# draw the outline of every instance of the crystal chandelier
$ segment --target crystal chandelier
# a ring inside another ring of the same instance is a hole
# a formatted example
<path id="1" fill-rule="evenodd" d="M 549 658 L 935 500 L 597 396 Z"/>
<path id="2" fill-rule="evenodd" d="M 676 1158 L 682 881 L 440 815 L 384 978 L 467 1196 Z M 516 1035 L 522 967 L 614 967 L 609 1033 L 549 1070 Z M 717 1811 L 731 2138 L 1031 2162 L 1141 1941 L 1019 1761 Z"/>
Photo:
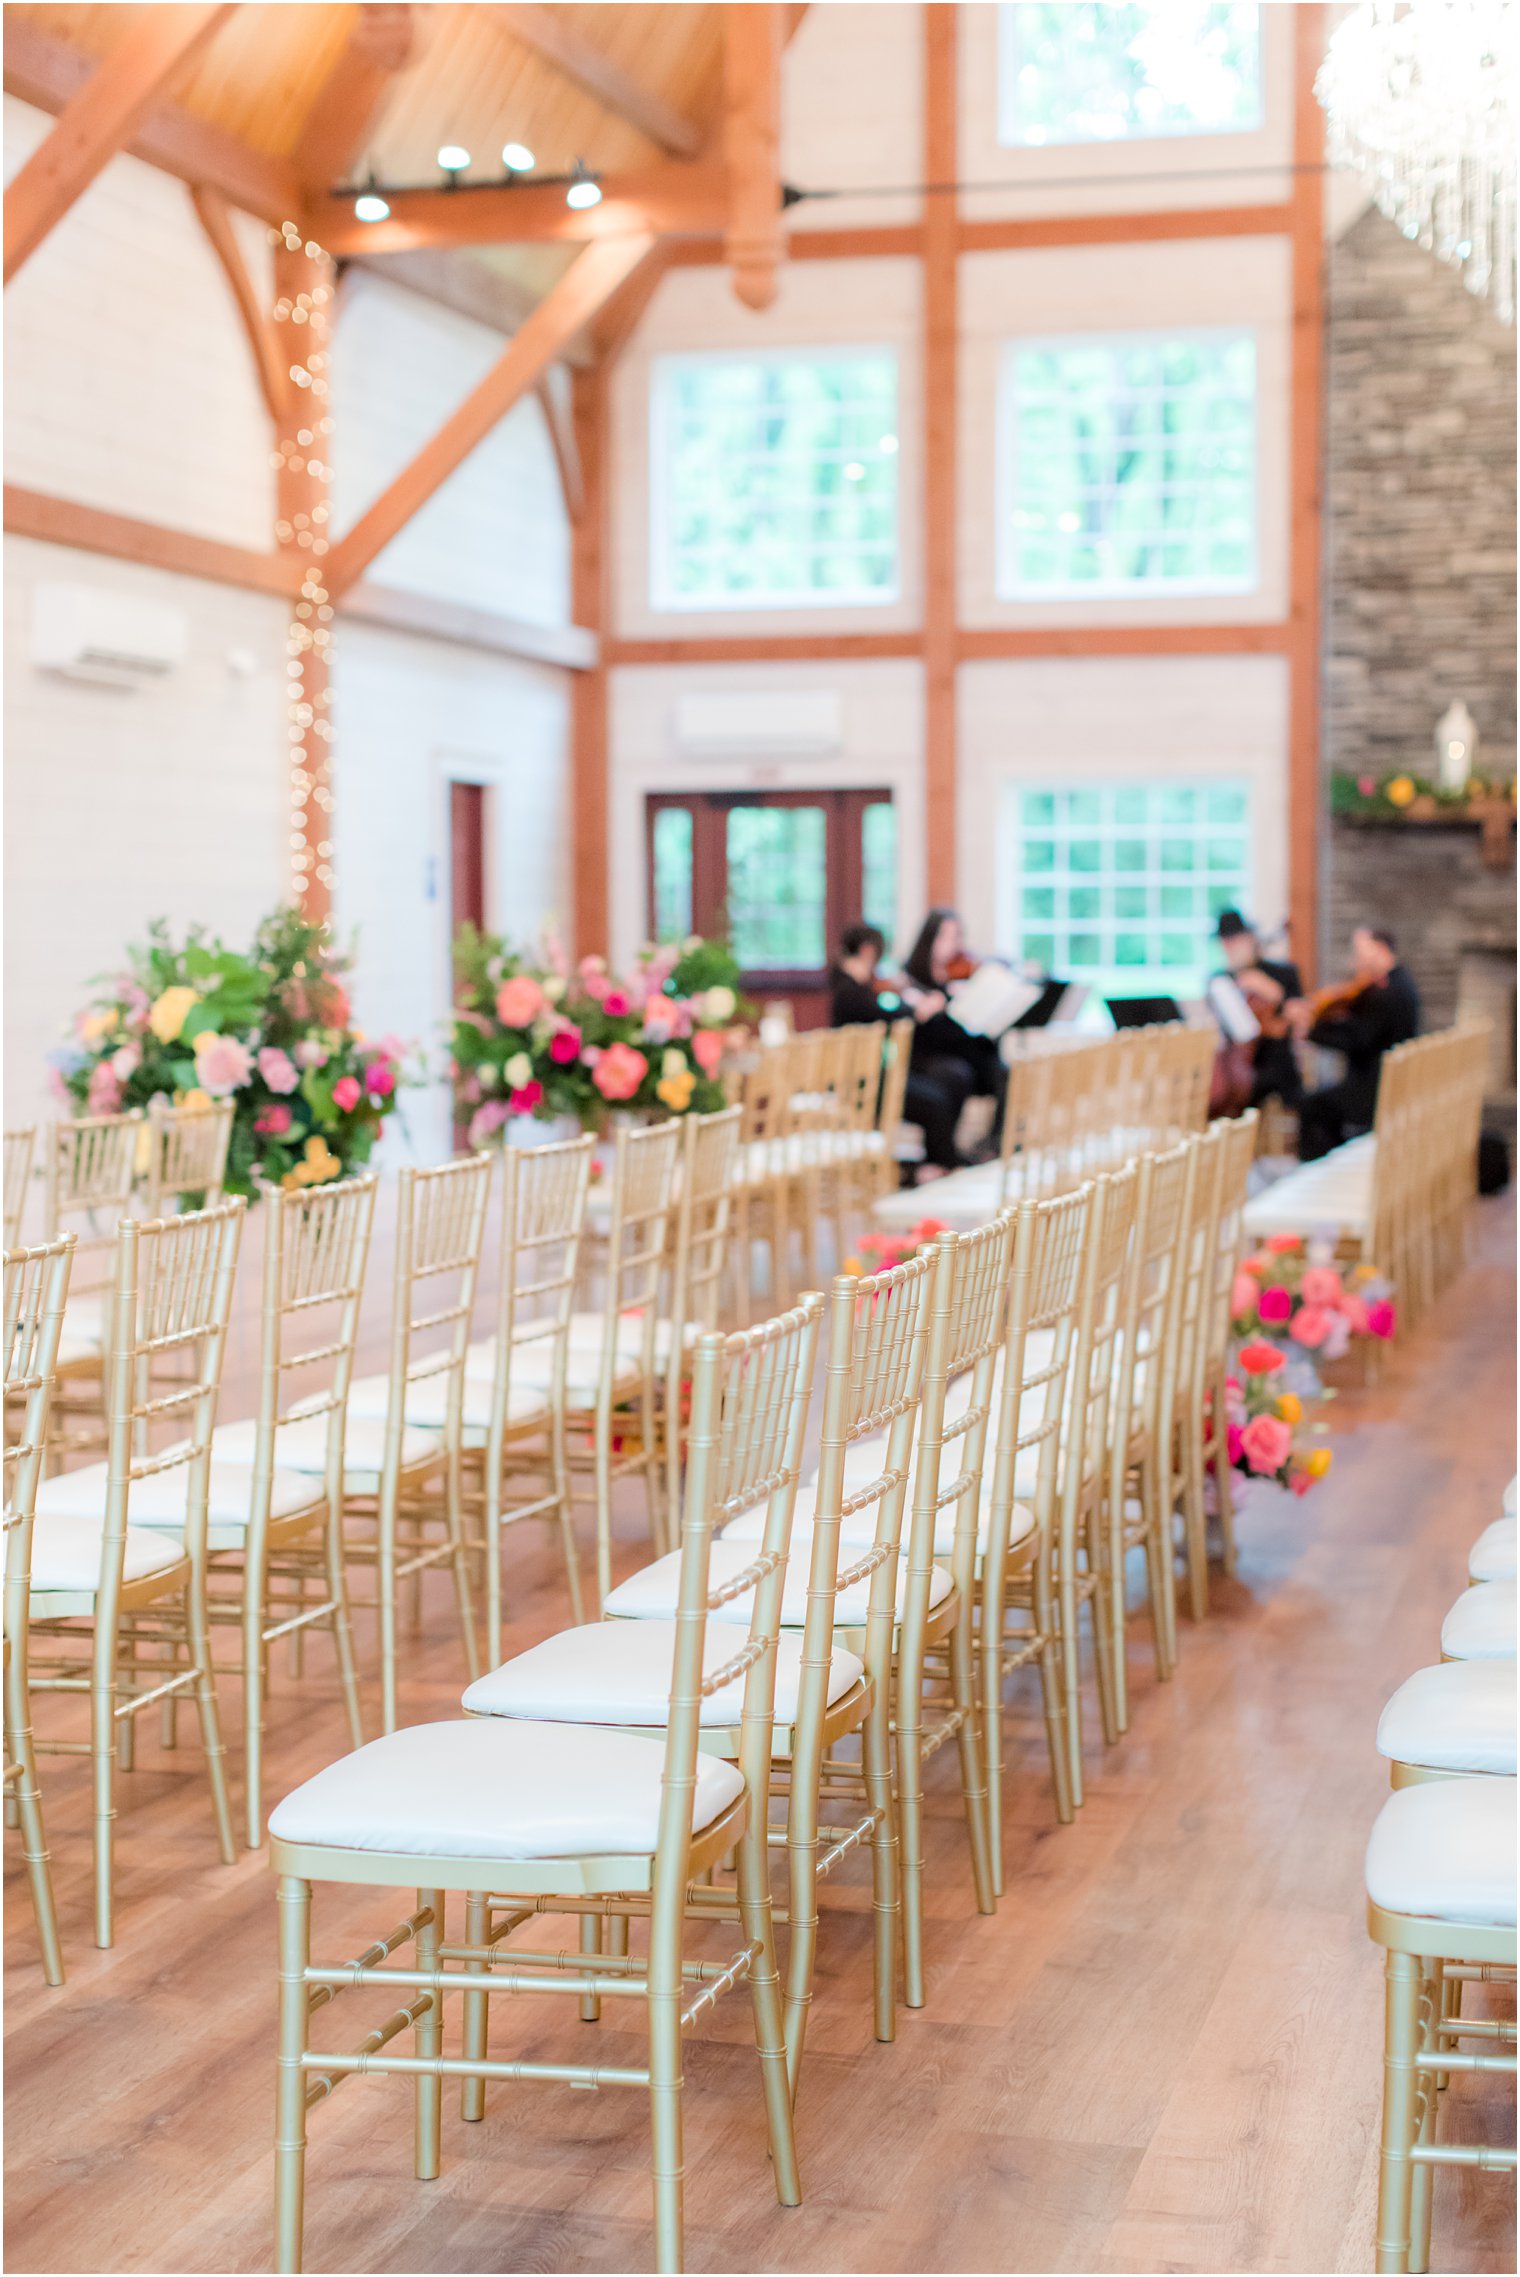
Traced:
<path id="1" fill-rule="evenodd" d="M 1517 17 L 1513 0 L 1360 0 L 1332 34 L 1315 91 L 1330 120 L 1329 155 L 1333 164 L 1354 166 L 1364 175 L 1377 205 L 1404 233 L 1460 270 L 1470 292 L 1489 298 L 1500 321 L 1512 325 L 1515 311 L 1516 126 L 1514 96 Z"/>

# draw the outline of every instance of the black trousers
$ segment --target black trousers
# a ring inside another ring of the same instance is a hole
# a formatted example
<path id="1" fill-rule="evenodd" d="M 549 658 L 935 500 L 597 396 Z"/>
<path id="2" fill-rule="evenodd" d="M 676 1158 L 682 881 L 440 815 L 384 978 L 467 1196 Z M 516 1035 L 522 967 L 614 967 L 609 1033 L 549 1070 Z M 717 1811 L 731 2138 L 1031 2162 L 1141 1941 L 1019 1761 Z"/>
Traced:
<path id="1" fill-rule="evenodd" d="M 1299 1157 L 1303 1162 L 1319 1159 L 1349 1138 L 1371 1127 L 1366 1114 L 1366 1101 L 1361 1087 L 1341 1082 L 1307 1094 L 1299 1106 Z"/>
<path id="2" fill-rule="evenodd" d="M 956 1150 L 955 1135 L 959 1117 L 972 1088 L 970 1070 L 959 1060 L 931 1060 L 912 1065 L 908 1074 L 904 1110 L 904 1119 L 918 1126 L 924 1134 L 926 1162 L 950 1171 L 959 1166 L 961 1159 Z"/>

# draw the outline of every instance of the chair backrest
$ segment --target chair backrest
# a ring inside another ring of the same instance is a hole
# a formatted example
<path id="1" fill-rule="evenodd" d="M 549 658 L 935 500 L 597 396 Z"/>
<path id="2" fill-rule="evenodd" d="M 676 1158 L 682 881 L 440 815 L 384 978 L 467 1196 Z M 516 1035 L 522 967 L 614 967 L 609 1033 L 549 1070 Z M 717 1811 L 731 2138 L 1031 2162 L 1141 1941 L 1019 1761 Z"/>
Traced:
<path id="1" fill-rule="evenodd" d="M 717 1327 L 722 1282 L 729 1265 L 730 1224 L 740 1141 L 741 1110 L 735 1106 L 709 1115 L 687 1115 L 681 1119 L 682 1140 L 675 1242 L 671 1266 L 670 1339 L 669 1363 L 679 1372 L 684 1368 L 682 1338 L 693 1327 L 705 1332 Z"/>
<path id="2" fill-rule="evenodd" d="M 619 1129 L 614 1145 L 606 1255 L 604 1319 L 597 1395 L 599 1408 L 610 1410 L 615 1375 L 634 1358 L 646 1384 L 655 1380 L 659 1302 L 683 1143 L 682 1119 L 672 1118 L 646 1128 Z"/>
<path id="3" fill-rule="evenodd" d="M 1109 1433 L 1111 1464 L 1110 1493 L 1122 1509 L 1125 1482 L 1138 1438 L 1156 1446 L 1163 1413 L 1169 1418 L 1175 1409 L 1168 1378 L 1175 1367 L 1181 1278 L 1190 1193 L 1190 1171 L 1198 1142 L 1193 1139 L 1158 1154 L 1145 1154 L 1138 1160 L 1133 1239 L 1122 1304 L 1112 1428 Z"/>
<path id="4" fill-rule="evenodd" d="M 260 1383 L 251 1502 L 251 1529 L 267 1523 L 278 1427 L 283 1423 L 326 1415 L 328 1423 L 322 1487 L 334 1511 L 342 1504 L 347 1409 L 378 1185 L 375 1172 L 319 1187 L 264 1188 L 262 1198 L 264 1250 L 261 1307 Z"/>
<path id="5" fill-rule="evenodd" d="M 562 1408 L 569 1339 L 595 1140 L 589 1135 L 536 1148 L 507 1147 L 502 1150 L 502 1213 L 490 1438 L 496 1461 L 509 1424 L 512 1369 L 518 1351 L 533 1345 L 549 1352 L 550 1388 L 556 1413 Z"/>
<path id="6" fill-rule="evenodd" d="M 1208 1272 L 1208 1311 L 1205 1335 L 1207 1363 L 1218 1369 L 1229 1342 L 1232 1288 L 1245 1248 L 1245 1211 L 1250 1171 L 1255 1155 L 1258 1117 L 1255 1109 L 1219 1124 L 1220 1165 L 1214 1196 Z"/>
<path id="7" fill-rule="evenodd" d="M 974 1581 L 984 1458 L 992 1412 L 994 1383 L 1002 1343 L 1015 1218 L 1011 1209 L 971 1233 L 940 1233 L 933 1246 L 934 1269 L 929 1296 L 923 1387 L 911 1507 L 903 1653 L 910 1653 L 909 1626 L 927 1617 L 940 1512 L 954 1507 L 955 1525 L 951 1562 L 957 1585 L 968 1592 Z M 970 1375 L 970 1400 L 951 1416 L 946 1405 L 951 1383 Z"/>
<path id="8" fill-rule="evenodd" d="M 4 1133 L 3 1244 L 6 1249 L 14 1248 L 20 1241 L 36 1137 L 36 1125 L 8 1129 Z"/>
<path id="9" fill-rule="evenodd" d="M 44 1227 L 49 1239 L 72 1229 L 78 1236 L 72 1286 L 77 1294 L 85 1261 L 104 1263 L 108 1254 L 114 1258 L 116 1226 L 131 1212 L 144 1119 L 140 1109 L 123 1114 L 59 1121 L 46 1126 L 44 1142 Z M 92 1277 L 91 1287 L 102 1285 Z"/>
<path id="10" fill-rule="evenodd" d="M 47 1441 L 48 1414 L 75 1240 L 72 1233 L 33 1249 L 9 1249 L 4 1257 L 5 1433 L 4 1441 L 5 1631 L 8 1640 L 25 1638 L 36 1498 Z"/>
<path id="11" fill-rule="evenodd" d="M 838 1084 L 843 1128 L 859 1132 L 872 1130 L 876 1124 L 882 1073 L 882 1030 L 879 1023 L 854 1023 L 836 1032 L 840 1035 Z"/>
<path id="12" fill-rule="evenodd" d="M 119 1603 L 131 1486 L 139 1480 L 184 1467 L 187 1471 L 185 1547 L 194 1561 L 204 1556 L 212 1437 L 246 1202 L 237 1197 L 205 1211 L 144 1223 L 124 1219 L 117 1228 L 106 1368 L 107 1476 L 96 1615 L 103 1629 L 114 1627 Z M 189 1420 L 189 1433 L 155 1454 L 150 1451 L 157 1428 Z M 173 1372 L 161 1380 L 157 1364 L 173 1362 Z"/>
<path id="13" fill-rule="evenodd" d="M 172 1208 L 213 1206 L 222 1199 L 234 1111 L 231 1099 L 200 1106 L 153 1105 L 149 1111 L 150 1146 L 147 1171 L 142 1182 L 146 1215 L 155 1218 Z"/>
<path id="14" fill-rule="evenodd" d="M 429 1168 L 403 1167 L 398 1173 L 396 1239 L 382 1498 L 395 1492 L 411 1390 L 420 1383 L 441 1377 L 447 1382 L 447 1443 L 458 1446 L 461 1429 L 465 1363 L 495 1158 L 483 1152 Z"/>
<path id="15" fill-rule="evenodd" d="M 912 1018 L 902 1018 L 891 1023 L 887 1031 L 876 1123 L 890 1145 L 899 1125 L 903 1120 L 914 1026 Z"/>
<path id="16" fill-rule="evenodd" d="M 1047 1583 L 1056 1530 L 1064 1444 L 1071 1404 L 1070 1382 L 1096 1189 L 1090 1181 L 1062 1196 L 1021 1202 L 1015 1209 L 991 1510 L 984 1559 L 984 1619 L 1001 1620 L 1005 1569 L 1015 1502 L 1022 1501 L 1033 1511 Z M 1033 1455 L 1035 1476 L 1031 1487 L 1026 1460 Z"/>
<path id="17" fill-rule="evenodd" d="M 764 1826 L 770 1778 L 776 1659 L 789 1538 L 803 1450 L 823 1299 L 815 1295 L 784 1315 L 746 1332 L 703 1335 L 694 1352 L 692 1407 L 673 1666 L 666 1728 L 661 1809 L 654 1875 L 654 1908 L 684 1904 L 692 1836 L 692 1806 L 703 1699 L 744 1677 L 739 1766 L 748 1790 L 752 1825 Z M 715 1529 L 764 1503 L 766 1526 L 756 1554 L 738 1574 L 716 1589 L 711 1584 L 711 1545 Z M 749 1634 L 718 1670 L 704 1672 L 708 1613 L 753 1589 Z"/>
<path id="18" fill-rule="evenodd" d="M 1106 1487 L 1108 1435 L 1113 1415 L 1116 1369 L 1137 1194 L 1138 1170 L 1134 1165 L 1096 1179 L 1086 1242 L 1070 1380 L 1070 1424 L 1062 1467 L 1059 1556 L 1070 1571 L 1079 1536 L 1079 1521 L 1090 1492 Z"/>

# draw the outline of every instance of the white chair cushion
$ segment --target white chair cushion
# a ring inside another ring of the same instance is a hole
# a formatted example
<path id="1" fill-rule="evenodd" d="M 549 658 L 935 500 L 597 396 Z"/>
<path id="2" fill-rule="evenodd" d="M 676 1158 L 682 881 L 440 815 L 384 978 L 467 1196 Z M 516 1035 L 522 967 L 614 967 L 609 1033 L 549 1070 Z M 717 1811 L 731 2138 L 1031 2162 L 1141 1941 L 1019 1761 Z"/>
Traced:
<path id="1" fill-rule="evenodd" d="M 569 1405 L 583 1407 L 593 1405 L 600 1392 L 601 1344 L 569 1346 L 566 1362 L 566 1395 Z M 544 1339 L 522 1345 L 513 1357 L 512 1378 L 514 1388 L 526 1387 L 546 1394 L 552 1387 L 554 1359 L 552 1343 Z M 492 1380 L 495 1368 L 495 1339 L 487 1339 L 466 1349 L 466 1379 Z M 614 1397 L 628 1397 L 638 1392 L 643 1380 L 639 1365 L 623 1364 L 621 1359 L 614 1375 Z"/>
<path id="2" fill-rule="evenodd" d="M 579 1349 L 599 1354 L 605 1330 L 605 1317 L 597 1313 L 576 1312 L 570 1318 L 569 1335 L 572 1351 Z M 640 1314 L 631 1313 L 618 1316 L 617 1341 L 619 1349 L 637 1355 L 641 1353 L 644 1325 Z M 669 1355 L 673 1325 L 668 1318 L 660 1317 L 655 1324 L 654 1351 L 656 1358 L 662 1365 Z M 683 1349 L 694 1346 L 701 1331 L 695 1323 L 686 1323 L 682 1337 Z"/>
<path id="3" fill-rule="evenodd" d="M 652 1856 L 656 1848 L 665 1741 L 585 1726 L 486 1717 L 416 1725 L 379 1738 L 326 1768 L 280 1803 L 269 1819 L 270 1833 L 280 1841 L 411 1855 L 513 1860 L 604 1855 Z M 693 1827 L 706 1827 L 744 1791 L 738 1767 L 720 1757 L 698 1754 L 693 1805 Z"/>
<path id="4" fill-rule="evenodd" d="M 1517 1575 L 1517 1533 L 1515 1516 L 1509 1516 L 1491 1522 L 1474 1544 L 1469 1556 L 1469 1576 L 1475 1582 L 1504 1581 L 1515 1582 Z"/>
<path id="5" fill-rule="evenodd" d="M 447 1423 L 448 1379 L 438 1374 L 411 1385 L 407 1402 L 407 1424 L 430 1433 L 443 1431 Z M 484 1445 L 490 1429 L 493 1385 L 492 1377 L 466 1373 L 462 1413 L 465 1445 Z M 351 1388 L 348 1406 L 350 1440 L 355 1418 L 384 1422 L 389 1406 L 389 1377 L 377 1376 L 357 1380 Z M 507 1420 L 511 1428 L 549 1421 L 550 1405 L 541 1391 L 515 1382 L 508 1387 Z"/>
<path id="6" fill-rule="evenodd" d="M 1496 1660 L 1453 1661 L 1422 1669 L 1405 1681 L 1388 1701 L 1379 1720 L 1376 1743 L 1379 1753 L 1392 1762 L 1451 1772 L 1516 1775 L 1516 1676 L 1513 1662 Z"/>
<path id="7" fill-rule="evenodd" d="M 841 1565 L 848 1565 L 852 1556 L 875 1541 L 880 1504 L 875 1502 L 842 1516 L 840 1531 Z M 794 1558 L 808 1553 L 803 1542 L 810 1545 L 817 1481 L 798 1486 L 792 1540 Z M 722 1529 L 722 1540 L 757 1544 L 764 1535 L 765 1511 L 763 1505 L 741 1515 Z M 948 1558 L 953 1552 L 957 1514 L 955 1506 L 946 1505 L 937 1515 L 934 1543 L 936 1557 Z M 1034 1515 L 1026 1504 L 1015 1502 L 1011 1514 L 1009 1542 L 1023 1540 L 1034 1527 Z M 985 1550 L 992 1514 L 991 1498 L 985 1486 L 976 1534 L 979 1553 Z M 903 1517 L 903 1535 L 905 1544 L 911 1523 L 911 1510 L 905 1505 Z M 856 1483 L 848 1491 L 859 1491 Z"/>
<path id="8" fill-rule="evenodd" d="M 1485 1777 L 1426 1781 L 1394 1792 L 1384 1805 L 1373 1828 L 1366 1855 L 1366 1885 L 1369 1898 L 1387 1911 L 1460 1923 L 1511 1926 L 1516 1922 L 1516 1788 L 1513 1780 Z"/>
<path id="9" fill-rule="evenodd" d="M 606 1616 L 620 1620 L 669 1620 L 675 1617 L 679 1593 L 680 1552 L 672 1552 L 637 1572 L 615 1588 L 603 1602 Z M 783 1628 L 802 1629 L 806 1618 L 810 1537 L 803 1530 L 786 1572 L 781 1617 Z M 752 1563 L 759 1546 L 754 1542 L 718 1540 L 711 1547 L 710 1586 L 719 1587 Z M 871 1576 L 847 1587 L 837 1598 L 835 1616 L 838 1628 L 863 1627 L 868 1617 Z M 754 1592 L 748 1591 L 711 1611 L 713 1624 L 750 1626 Z M 951 1575 L 938 1565 L 932 1569 L 929 1598 L 931 1608 L 942 1602 L 954 1586 Z M 908 1576 L 900 1559 L 897 1580 L 897 1610 L 901 1615 Z"/>
<path id="10" fill-rule="evenodd" d="M 674 1621 L 609 1620 L 560 1631 L 472 1684 L 462 1696 L 466 1712 L 550 1721 L 663 1727 L 666 1722 L 676 1633 Z M 801 1669 L 802 1636 L 794 1632 L 781 1635 L 776 1666 L 775 1720 L 789 1725 L 796 1717 Z M 738 1723 L 743 1707 L 744 1679 L 741 1675 L 701 1701 L 700 1722 L 706 1728 L 731 1728 Z M 827 1698 L 832 1703 L 860 1681 L 864 1663 L 838 1645 L 832 1655 Z M 704 1677 L 716 1672 L 742 1645 L 732 1632 L 710 1624 L 704 1642 Z"/>
<path id="11" fill-rule="evenodd" d="M 128 1517 L 129 1527 L 184 1530 L 190 1475 L 188 1464 L 132 1482 L 129 1488 Z M 100 1462 L 49 1478 L 39 1488 L 37 1502 L 39 1518 L 56 1515 L 89 1519 L 98 1527 L 104 1524 L 108 1466 Z M 211 1528 L 248 1528 L 252 1474 L 247 1466 L 212 1463 L 209 1476 L 208 1521 Z M 271 1515 L 278 1519 L 309 1507 L 320 1488 L 309 1475 L 276 1470 L 272 1483 Z"/>
<path id="12" fill-rule="evenodd" d="M 345 1485 L 352 1494 L 376 1492 L 384 1459 L 385 1426 L 382 1418 L 349 1417 L 345 1440 Z M 325 1473 L 329 1417 L 322 1414 L 290 1420 L 276 1429 L 275 1459 L 279 1469 L 319 1476 Z M 257 1427 L 254 1418 L 218 1425 L 213 1432 L 213 1459 L 231 1465 L 251 1466 L 255 1458 Z M 409 1425 L 402 1432 L 401 1461 L 404 1469 L 421 1463 L 438 1454 L 437 1436 Z"/>
<path id="13" fill-rule="evenodd" d="M 1243 1221 L 1252 1239 L 1283 1232 L 1359 1235 L 1365 1232 L 1370 1218 L 1375 1142 L 1370 1135 L 1350 1141 L 1317 1160 L 1296 1168 L 1247 1201 Z"/>
<path id="14" fill-rule="evenodd" d="M 1442 1653 L 1449 1660 L 1516 1658 L 1516 1584 L 1511 1581 L 1483 1582 L 1463 1592 L 1442 1623 L 1440 1644 Z"/>
<path id="15" fill-rule="evenodd" d="M 1513 1477 L 1503 1491 L 1502 1502 L 1503 1514 L 1512 1518 L 1517 1514 L 1517 1488 L 1520 1488 L 1520 1478 Z"/>
<path id="16" fill-rule="evenodd" d="M 77 1516 L 51 1515 L 38 1518 L 34 1528 L 32 1548 L 31 1593 L 35 1610 L 39 1597 L 92 1598 L 98 1590 L 103 1528 L 100 1520 Z M 184 1554 L 179 1543 L 158 1532 L 130 1527 L 126 1530 L 123 1571 L 125 1581 L 134 1582 L 178 1564 Z"/>
<path id="17" fill-rule="evenodd" d="M 975 1230 L 995 1217 L 1000 1206 L 1001 1166 L 995 1162 L 955 1171 L 928 1186 L 898 1189 L 877 1198 L 871 1207 L 874 1220 L 887 1231 L 909 1232 L 927 1216 L 956 1232 Z"/>

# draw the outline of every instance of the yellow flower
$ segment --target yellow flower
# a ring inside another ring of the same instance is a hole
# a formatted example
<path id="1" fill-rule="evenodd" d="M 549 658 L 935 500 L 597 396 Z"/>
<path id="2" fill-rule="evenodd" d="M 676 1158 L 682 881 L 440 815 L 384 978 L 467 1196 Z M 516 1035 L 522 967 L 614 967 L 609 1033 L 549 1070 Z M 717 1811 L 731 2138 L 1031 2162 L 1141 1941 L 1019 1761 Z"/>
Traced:
<path id="1" fill-rule="evenodd" d="M 112 1007 L 99 1012 L 85 1015 L 80 1022 L 81 1040 L 88 1044 L 94 1044 L 117 1027 L 119 1016 L 117 1009 Z"/>
<path id="2" fill-rule="evenodd" d="M 163 1043 L 172 1042 L 180 1036 L 186 1019 L 193 1008 L 200 1000 L 198 991 L 186 985 L 175 985 L 164 990 L 152 1005 L 149 1015 L 149 1025 L 156 1038 Z"/>
<path id="3" fill-rule="evenodd" d="M 197 1086 L 187 1090 L 177 1090 L 174 1095 L 176 1105 L 197 1111 L 209 1109 L 214 1103 L 206 1091 Z"/>
<path id="4" fill-rule="evenodd" d="M 1323 1478 L 1331 1469 L 1333 1462 L 1333 1451 L 1328 1447 L 1319 1447 L 1311 1451 L 1305 1459 L 1305 1468 L 1311 1477 L 1317 1479 Z"/>
<path id="5" fill-rule="evenodd" d="M 684 1067 L 680 1072 L 665 1076 L 656 1087 L 658 1098 L 676 1113 L 682 1113 L 689 1107 L 695 1084 L 695 1076 L 689 1068 Z"/>
<path id="6" fill-rule="evenodd" d="M 1279 1396 L 1275 1403 L 1277 1416 L 1286 1423 L 1294 1424 L 1301 1420 L 1303 1411 L 1301 1402 L 1297 1396 L 1291 1393 L 1286 1393 Z"/>
<path id="7" fill-rule="evenodd" d="M 319 1134 L 313 1133 L 306 1141 L 303 1160 L 286 1173 L 281 1185 L 290 1188 L 323 1183 L 341 1175 L 342 1163 L 330 1150 L 325 1139 Z"/>
<path id="8" fill-rule="evenodd" d="M 1417 796 L 1415 783 L 1407 775 L 1401 775 L 1392 779 L 1385 787 L 1385 794 L 1389 802 L 1400 808 L 1408 806 Z"/>

